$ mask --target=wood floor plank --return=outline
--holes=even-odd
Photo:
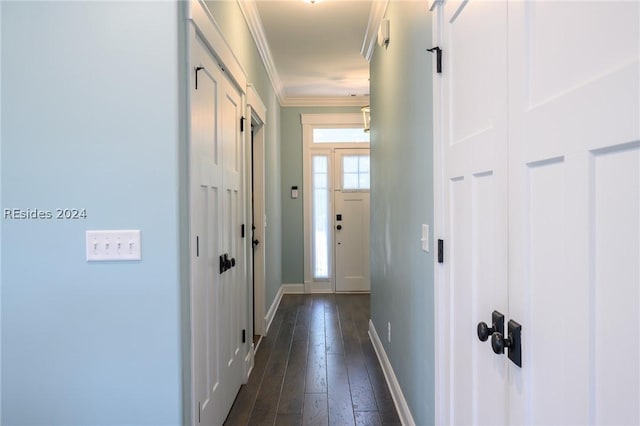
[[[275,426],[302,426],[302,414],[285,413],[281,413],[277,415]]]
[[[342,333],[340,327],[338,310],[335,297],[332,297],[329,301],[329,303],[325,303],[325,329],[326,351],[328,353],[336,353],[343,354]]]
[[[295,306],[290,303],[284,303],[283,308],[284,316],[266,367],[263,379],[254,405],[252,414],[249,421],[250,425],[269,424],[273,425],[277,414],[278,404],[286,370],[289,354],[297,313]],[[287,302],[290,302],[290,298],[287,298]]]
[[[369,377],[355,324],[349,312],[354,307],[353,302],[348,308],[348,312],[341,311],[340,316],[345,356],[349,380],[351,388],[353,406],[355,411],[374,411],[378,409],[375,397]]]
[[[389,424],[400,423],[400,420],[383,372],[372,344],[370,341],[362,342],[361,346],[370,380],[373,390],[381,419],[384,424]]]
[[[339,426],[347,426],[355,424],[351,393],[345,360],[343,354],[327,354],[327,361],[328,400],[329,420],[329,424]]]
[[[326,358],[324,318],[324,302],[322,298],[315,296],[312,308],[309,332],[309,342],[305,389],[305,393],[319,393],[327,391],[326,382]]]
[[[357,411],[355,414],[356,426],[383,426],[379,415],[377,411],[366,411],[368,412]]]
[[[305,397],[303,413],[303,426],[324,426],[328,425],[328,416],[327,393],[306,393]]]
[[[285,378],[278,408],[278,413],[302,413],[304,398],[305,379],[307,363],[309,334],[309,325],[311,313],[311,304],[307,304],[303,302],[298,307],[298,313],[294,331],[293,339],[290,351]]]
[[[254,367],[247,383],[242,386],[225,424],[230,426],[263,425],[359,425],[374,426],[399,425],[400,421],[376,355],[367,333],[370,304],[369,295],[284,295],[267,336],[263,337],[254,359]]]

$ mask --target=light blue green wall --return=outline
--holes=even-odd
[[[267,223],[265,252],[266,256],[266,310],[270,307],[282,283],[281,254],[282,241],[280,187],[281,172],[280,153],[280,108],[279,103],[252,37],[249,31],[241,10],[236,1],[207,1],[207,5],[233,51],[247,74],[249,84],[253,84],[267,108],[265,148],[265,196]]]
[[[184,105],[180,89],[181,73],[179,5],[171,2],[1,2],[2,108],[1,148],[2,208],[41,209],[76,208],[87,209],[87,219],[69,220],[44,219],[12,220],[2,218],[2,424],[48,425],[131,424],[176,425],[182,422],[182,382],[180,289],[180,178],[182,170],[179,144],[184,143],[180,115]],[[91,263],[85,261],[85,229],[121,229],[141,229],[142,261]]]
[[[424,50],[431,47],[431,19],[425,2],[390,2],[386,16],[390,21],[390,42],[388,47],[376,47],[371,64],[371,141],[372,163],[371,230],[372,252],[372,320],[382,342],[416,423],[422,425],[434,424],[434,311],[433,250],[429,253],[421,252],[420,243],[421,224],[428,224],[433,228],[432,89],[432,69],[431,54]],[[387,342],[387,322],[391,323],[392,342]]]
[[[282,145],[281,151],[282,177],[281,185],[282,203],[282,275],[283,283],[298,284],[304,283],[304,237],[303,202],[305,195],[303,191],[303,138],[300,114],[335,113],[360,113],[360,107],[282,107],[281,127]],[[298,186],[301,196],[297,199],[291,199],[290,194],[291,186]]]

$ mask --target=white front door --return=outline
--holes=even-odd
[[[441,295],[445,313],[439,317],[444,327],[439,342],[446,348],[441,383],[440,422],[456,424],[640,424],[640,313],[640,133],[639,4],[635,2],[486,2],[460,1],[437,6],[439,46],[443,49],[443,74],[435,79],[441,102],[435,108],[443,112],[441,134],[445,254]],[[476,325],[484,321],[489,327],[494,309],[504,314],[505,334],[512,319],[521,325],[521,367],[506,357],[516,352],[508,348],[503,356],[495,353],[502,341],[498,335],[483,342],[478,339]]]
[[[244,285],[242,251],[240,241],[240,220],[242,212],[240,191],[241,141],[239,129],[240,95],[223,73],[202,40],[192,31],[192,77],[190,82],[191,108],[191,133],[189,149],[190,244],[191,274],[192,377],[194,395],[193,424],[218,425],[224,421],[240,386],[242,375],[240,347],[241,330],[240,317],[245,299],[240,296]],[[229,269],[224,271],[220,268],[222,258],[228,260]]]
[[[334,185],[335,191],[334,228],[335,236],[334,240],[335,280],[336,292],[370,292],[370,167],[370,158],[369,149],[334,149]]]

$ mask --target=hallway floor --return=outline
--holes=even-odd
[[[367,332],[370,313],[369,295],[328,295],[284,295],[274,318],[268,335],[263,338],[256,355],[254,368],[247,384],[242,386],[225,424],[233,426],[240,425],[361,425],[365,426],[386,425],[401,425],[381,368]]]

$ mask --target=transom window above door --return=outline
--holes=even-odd
[[[365,132],[362,127],[356,128],[316,128],[313,129],[313,144],[354,143],[369,143],[370,141],[369,133]]]

